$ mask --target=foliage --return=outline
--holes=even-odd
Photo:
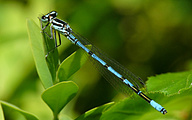
[[[192,60],[191,53],[192,49],[191,32],[192,23],[191,12],[191,0],[181,1],[170,0],[168,1],[163,1],[117,0],[106,1],[100,0],[85,1],[69,0],[45,0],[22,0],[20,1],[1,1],[0,6],[2,19],[0,19],[0,25],[1,29],[0,34],[0,100],[0,119],[13,119],[17,120],[32,119],[51,119],[51,118],[64,120],[79,119],[143,119],[172,119],[187,120],[192,118],[191,112],[192,100],[191,76]],[[130,65],[129,69],[143,78],[146,82],[149,97],[153,99],[167,109],[168,113],[163,115],[155,110],[143,100],[136,95],[131,99],[127,98],[122,100],[122,96],[116,96],[112,88],[100,78],[96,71],[87,63],[83,66],[87,58],[83,54],[83,50],[78,50],[68,41],[62,36],[62,44],[58,50],[50,53],[49,57],[45,60],[45,55],[50,49],[54,48],[54,40],[50,40],[48,36],[40,33],[40,28],[31,20],[27,20],[28,34],[26,29],[25,18],[32,18],[37,22],[37,17],[40,13],[44,14],[51,10],[57,10],[60,18],[67,21],[74,30],[80,32],[96,45],[101,48],[126,67]],[[147,76],[153,76],[146,81]],[[29,42],[28,35],[31,37]]]
[[[177,110],[179,109],[185,111],[189,115],[186,117],[190,118],[191,107],[184,108],[178,106],[174,110],[175,106],[172,105],[173,100],[177,103],[184,99],[185,103],[191,106],[192,92],[191,88],[192,84],[191,72],[183,72],[181,73],[176,73],[159,75],[155,77],[151,77],[146,85],[149,85],[149,91],[154,93],[149,94],[149,96],[152,96],[165,106],[168,111],[168,116],[164,116],[158,113],[137,96],[134,100],[126,99],[117,103],[110,103],[93,109],[87,112],[81,116],[77,118],[77,120],[86,119],[128,119],[156,119],[162,118],[167,119],[171,117],[175,116]],[[44,57],[45,55],[41,53],[43,50],[43,42],[36,41],[40,39],[43,41],[38,29],[38,28],[34,22],[28,19],[29,34],[33,52],[34,58],[36,62],[37,69],[39,76],[50,76],[50,78],[44,77],[40,77],[43,84],[49,88],[45,90],[42,96],[43,99],[51,109],[53,113],[55,120],[58,120],[58,115],[65,105],[70,101],[71,101],[77,92],[78,88],[76,84],[72,81],[68,81],[60,82],[54,85],[50,85],[50,83],[53,83],[52,78],[49,72],[45,73],[45,70],[49,70],[47,64],[43,65],[42,61],[46,62]],[[79,50],[73,54],[63,61],[61,66],[66,65],[66,67],[61,67],[58,69],[59,77],[58,77],[61,81],[66,80],[74,73],[82,66],[85,61],[86,57],[82,55],[83,50]],[[0,102],[4,106],[8,106],[9,108],[19,112],[24,115],[28,120],[37,119],[36,117],[17,108],[4,102]],[[63,72],[68,73],[68,77],[66,79],[66,75],[61,75],[60,70]],[[173,97],[168,97],[162,94],[166,94]],[[169,79],[174,79],[171,84]],[[76,65],[77,69],[68,69],[70,68],[74,68]],[[183,119],[182,116],[178,116],[178,118]],[[156,82],[152,82],[154,78]],[[159,85],[164,85],[160,87],[159,89]],[[3,110],[0,114],[2,115]],[[74,64],[69,64],[72,62]]]

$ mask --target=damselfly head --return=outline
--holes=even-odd
[[[48,22],[48,17],[45,16],[47,15],[44,15],[41,17],[41,21],[46,22]]]
[[[43,22],[48,22],[53,19],[57,17],[56,16],[59,14],[55,11],[52,11],[47,14],[42,16],[41,19]]]

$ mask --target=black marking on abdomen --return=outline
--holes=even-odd
[[[120,79],[123,81],[127,78],[124,78],[123,75]]]
[[[87,53],[92,56],[93,54],[93,52],[91,50]]]
[[[106,65],[103,66],[106,68],[110,67],[110,66],[106,64]],[[111,72],[111,71],[110,70],[110,72]]]

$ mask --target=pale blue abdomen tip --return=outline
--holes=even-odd
[[[151,100],[150,103],[152,107],[153,107],[160,112],[164,114],[168,113],[167,112],[161,105],[157,103],[153,100]]]

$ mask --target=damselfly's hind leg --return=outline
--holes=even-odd
[[[55,43],[55,47],[46,54],[45,58],[47,58],[49,54],[50,53],[54,51],[55,49],[61,45],[61,40],[59,31],[58,33],[57,31],[59,39],[59,44],[57,44],[56,31],[54,29],[54,35]],[[53,38],[53,33],[52,36]],[[51,33],[52,33],[52,32],[51,31]],[[51,40],[51,37],[50,38]]]

